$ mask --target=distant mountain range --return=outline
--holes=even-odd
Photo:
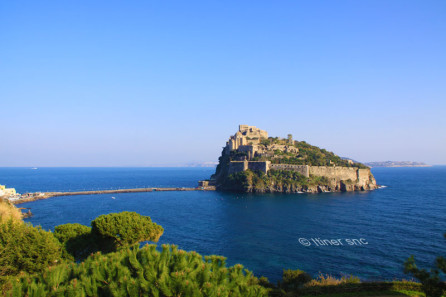
[[[368,162],[362,163],[370,167],[429,167],[433,166],[422,162],[402,161],[383,161],[379,162]]]
[[[195,163],[190,163],[186,164],[186,167],[216,167],[218,164],[218,162],[197,162]]]

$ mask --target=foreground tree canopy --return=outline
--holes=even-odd
[[[51,232],[46,231],[38,227],[34,227],[30,224],[20,223],[11,220],[0,225],[0,279],[12,275],[16,275],[22,271],[31,273],[43,271],[46,267],[60,263],[64,257],[63,247]]]
[[[157,241],[164,231],[162,227],[151,221],[150,217],[140,215],[134,212],[114,213],[100,216],[92,222],[93,228],[79,224],[68,224],[57,226],[54,233],[46,231],[39,227],[24,223],[20,218],[20,214],[14,207],[5,202],[1,202],[0,208],[6,210],[1,212],[0,231],[0,285],[9,277],[14,276],[22,272],[31,273],[41,272],[48,267],[56,265],[62,262],[70,262],[74,259],[83,260],[91,254],[99,251],[105,253],[117,250],[135,245],[142,241]]]
[[[92,253],[98,251],[105,252],[111,252],[137,244],[143,241],[150,241],[157,242],[164,231],[162,227],[151,221],[150,217],[141,215],[134,212],[122,212],[120,213],[114,213],[100,216],[91,222],[92,228],[79,224],[65,224],[56,227],[54,234],[65,247],[68,252],[77,260],[83,259]]]
[[[7,220],[0,225],[0,271],[4,277],[0,279],[4,296],[182,296],[266,296],[268,290],[260,285],[258,279],[240,265],[226,268],[225,257],[209,256],[203,257],[197,253],[178,250],[176,246],[163,245],[162,251],[157,251],[155,245],[147,245],[140,249],[138,243],[142,241],[157,241],[163,233],[163,228],[151,221],[150,217],[131,212],[123,212],[100,216],[90,223],[92,227],[76,224],[68,224],[57,226],[54,233],[49,232],[25,223],[21,219]],[[79,263],[73,262],[73,258],[84,261]]]
[[[253,276],[251,272],[244,270],[242,265],[236,265],[232,267],[226,267],[225,258],[220,256],[210,256],[202,257],[199,253],[179,250],[173,245],[163,245],[161,252],[157,251],[155,245],[147,245],[140,249],[136,248],[123,249],[117,252],[104,255],[98,253],[79,264],[74,263],[61,265],[47,269],[41,274],[24,276],[13,282],[12,296],[33,296],[37,297],[44,296],[223,296],[247,297],[254,296],[267,296],[268,290],[258,284],[258,279]]]
[[[160,226],[152,222],[150,217],[141,215],[135,212],[122,212],[120,213],[114,213],[106,215],[102,215],[97,218],[91,223],[92,227],[92,232],[97,236],[101,237],[102,240],[106,241],[109,246],[103,246],[104,249],[110,248],[111,250],[115,250],[135,244],[142,241],[150,241],[157,242],[163,233],[164,229]]]

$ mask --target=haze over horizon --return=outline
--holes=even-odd
[[[154,2],[84,1],[6,1],[0,3],[0,104],[0,167],[117,166],[179,166],[217,161],[226,140],[237,131],[239,124],[255,125],[273,136],[286,137],[289,132],[294,138],[362,162],[377,161],[416,161],[431,164],[446,164],[446,1],[340,1],[282,2],[258,1],[237,2],[189,1]]]

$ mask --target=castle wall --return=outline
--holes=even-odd
[[[271,164],[270,167],[271,170],[284,170],[295,171],[307,177],[309,177],[310,172],[309,171],[309,167],[311,167],[307,165],[303,165],[283,164]]]
[[[270,165],[270,161],[230,161],[229,165],[228,174],[232,174],[248,170],[248,169],[254,171],[259,170],[265,172],[263,173],[267,173],[269,169]]]
[[[230,175],[235,173],[244,171],[248,169],[248,161],[230,161],[228,170],[228,174]]]
[[[368,180],[369,178],[369,174],[370,170],[366,169],[359,169],[357,174],[359,182],[360,181]]]
[[[248,164],[248,169],[252,170],[253,171],[259,170],[264,172],[266,174],[270,168],[270,161],[249,161]]]
[[[295,171],[307,177],[311,175],[318,176],[323,176],[337,182],[350,180],[361,186],[372,185],[376,185],[376,182],[369,169],[359,169],[355,167],[338,167],[316,166],[285,164],[273,164],[269,161],[231,161],[229,164],[228,174],[232,174],[249,170],[255,171],[259,170],[264,172],[266,174],[270,170],[286,170]]]
[[[372,174],[371,173],[370,169],[358,169],[358,180],[360,185],[365,185],[369,183],[376,185],[376,181]]]
[[[254,156],[254,150],[253,146],[247,145],[242,145],[244,146],[239,146],[238,151],[241,152],[246,152],[249,160],[250,159]]]
[[[317,176],[324,176],[331,179],[335,179],[339,181],[342,180],[347,180],[349,179],[353,181],[353,182],[357,181],[358,177],[358,168],[354,167],[337,167],[315,166],[309,166],[309,174]]]

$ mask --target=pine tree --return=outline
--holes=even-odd
[[[10,292],[10,296],[33,296],[37,297],[50,296],[155,296],[161,297],[172,296],[200,297],[205,296],[239,296],[248,297],[267,296],[267,289],[259,285],[256,278],[240,264],[227,268],[225,258],[220,256],[209,256],[203,257],[195,252],[186,252],[173,245],[163,245],[161,251],[157,251],[155,245],[147,245],[140,249],[136,248],[121,249],[117,252],[104,255],[97,253],[87,258],[84,262],[61,265],[47,269],[43,274],[29,275],[23,276],[12,284],[13,288]]]

